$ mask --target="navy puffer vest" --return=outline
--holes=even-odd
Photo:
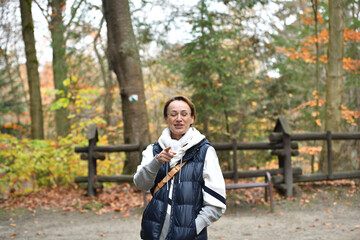
[[[171,213],[169,231],[166,240],[207,240],[207,234],[206,227],[198,236],[196,233],[195,219],[203,206],[203,199],[202,188],[204,184],[203,173],[204,162],[207,150],[210,145],[208,141],[205,139],[199,143],[186,151],[183,161],[189,161],[182,167],[180,176],[180,171],[174,176],[173,187],[173,192],[172,199],[168,198],[169,191],[165,185],[155,194],[149,203],[144,212],[142,220],[141,238],[148,240],[155,240],[159,239],[166,215],[167,205],[171,203]],[[151,193],[152,193],[157,185],[166,175],[166,162],[159,170]],[[155,155],[163,151],[157,142],[153,147],[153,154]]]

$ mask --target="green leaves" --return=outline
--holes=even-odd
[[[38,188],[42,186],[49,186],[68,185],[72,183],[74,176],[86,174],[86,162],[81,161],[78,155],[74,153],[73,148],[74,144],[78,144],[81,142],[74,142],[79,138],[64,138],[55,141],[49,140],[40,140],[18,139],[10,135],[4,134],[0,134],[0,173],[2,176],[2,181],[0,181],[0,191],[8,195],[10,190],[17,192],[23,192]],[[82,142],[86,141],[83,138]]]
[[[67,108],[70,102],[71,101],[67,98],[60,98],[51,105],[50,110],[53,111],[57,110],[61,108]]]

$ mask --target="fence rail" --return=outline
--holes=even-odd
[[[311,133],[292,133],[287,121],[284,117],[279,117],[273,131],[269,136],[269,142],[238,142],[234,139],[229,143],[212,143],[212,146],[218,151],[233,151],[233,157],[232,161],[233,167],[232,171],[223,172],[224,177],[234,179],[235,183],[240,178],[263,177],[268,171],[272,175],[282,175],[281,181],[276,186],[283,189],[286,196],[290,198],[293,194],[293,182],[299,182],[318,181],[344,179],[360,178],[360,171],[351,171],[334,173],[332,167],[333,163],[332,144],[333,140],[360,140],[360,132],[346,133],[333,133],[329,131],[324,133],[319,132]],[[127,152],[141,152],[147,147],[140,144],[130,144],[107,146],[96,146],[98,139],[98,131],[96,125],[91,125],[88,130],[87,137],[89,144],[88,146],[75,146],[75,153],[81,153],[81,159],[88,161],[88,176],[83,176],[75,177],[75,182],[79,183],[84,182],[88,182],[88,195],[91,196],[95,194],[95,190],[94,186],[95,182],[132,182],[133,175],[97,176],[97,159],[104,160],[106,156],[102,153]],[[320,173],[308,175],[302,175],[302,168],[293,168],[292,165],[291,157],[299,155],[298,148],[298,141],[308,141],[311,140],[326,140],[328,153],[328,173]],[[237,150],[272,150],[270,154],[278,156],[278,169],[251,170],[249,171],[238,171],[237,160]]]

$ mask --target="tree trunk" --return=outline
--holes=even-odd
[[[22,31],[25,47],[26,59],[27,77],[29,86],[30,104],[31,128],[31,135],[32,139],[44,139],[43,116],[41,96],[40,87],[40,81],[38,69],[38,63],[36,53],[34,33],[34,26],[32,17],[31,6],[32,0],[20,0],[20,5],[22,25]]]
[[[325,108],[326,112],[325,123],[325,131],[340,132],[341,130],[341,107],[343,63],[343,58],[344,40],[343,33],[344,29],[343,12],[343,0],[333,0],[329,2],[329,35],[328,56],[327,75],[326,98],[326,103]],[[340,161],[340,144],[337,140],[332,142],[333,150],[333,170],[339,169]],[[327,164],[324,158],[320,170],[325,171]]]
[[[106,122],[107,127],[112,127],[115,125],[115,121],[113,121],[112,116],[111,116],[113,112],[113,102],[112,95],[111,91],[115,84],[116,84],[112,76],[112,72],[106,70],[106,65],[105,61],[106,61],[105,57],[101,55],[97,48],[97,42],[100,37],[100,31],[101,31],[104,20],[102,17],[100,25],[99,30],[94,39],[93,46],[94,44],[94,50],[98,60],[100,66],[101,74],[104,85],[105,92],[104,95],[104,118]],[[108,131],[108,139],[110,144],[115,144],[116,137],[115,134],[109,133]]]
[[[108,55],[110,67],[116,74],[120,89],[120,93],[122,105],[122,110],[124,125],[124,139],[125,143],[134,143],[146,145],[150,142],[147,113],[145,99],[143,80],[140,60],[132,25],[128,0],[103,0],[104,15],[107,23],[108,47]],[[128,174],[136,171],[136,167],[140,162],[141,157],[140,153],[127,154],[127,158],[125,162],[123,173]]]
[[[63,94],[57,94],[56,99],[57,100],[62,97],[67,97],[67,87],[64,86],[63,81],[67,78],[68,67],[66,61],[66,47],[64,35],[65,35],[65,28],[63,20],[63,12],[65,9],[66,0],[48,0],[52,10],[51,21],[49,27],[51,33],[53,54],[53,67],[54,83],[55,89],[60,90]],[[69,113],[68,109],[63,107],[55,111],[55,116],[56,132],[58,136],[66,136],[69,132],[70,126],[68,117]]]

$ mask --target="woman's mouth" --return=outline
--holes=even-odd
[[[183,125],[182,124],[176,124],[173,126],[177,129],[179,129],[183,128]]]

